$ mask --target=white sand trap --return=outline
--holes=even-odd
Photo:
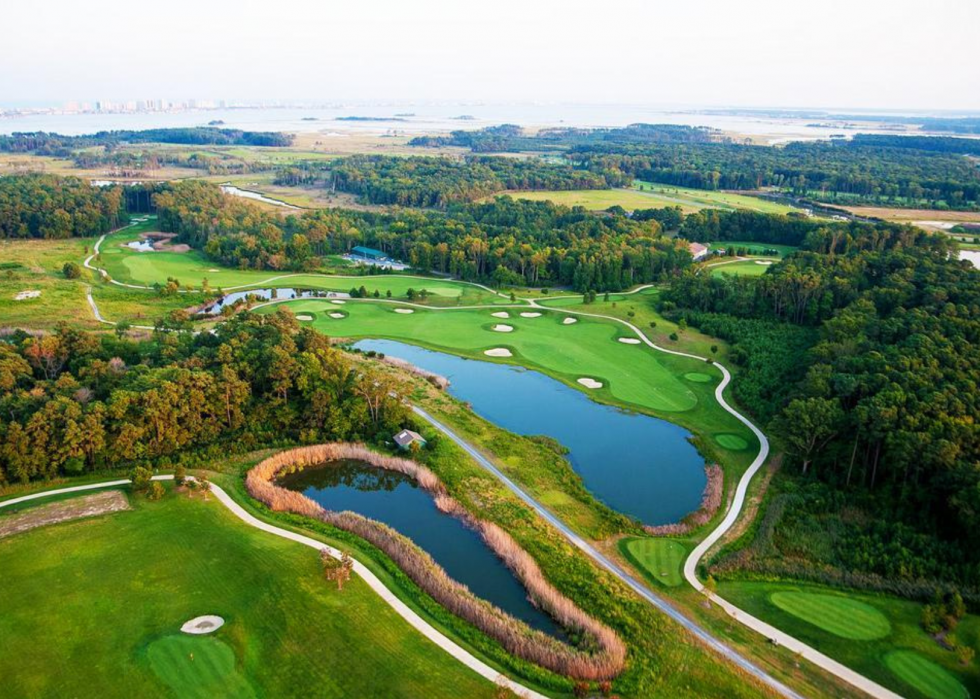
[[[345,315],[341,313],[337,313],[336,312],[332,313],[329,313],[329,317],[333,318],[334,319],[341,319],[345,317]]]
[[[18,301],[30,299],[39,297],[41,294],[41,290],[25,290],[18,293],[14,296],[14,300]]]
[[[506,332],[508,333],[513,331],[514,329],[512,326],[504,324],[495,324],[492,329],[498,332]]]
[[[214,615],[205,615],[191,619],[181,626],[181,631],[188,634],[197,635],[209,634],[221,627],[225,623],[222,617]]]
[[[569,317],[567,317],[562,321],[564,325],[568,325],[573,324],[578,322],[578,318]]]
[[[759,265],[763,265],[765,266],[772,265],[774,261],[768,260],[757,260],[755,263]]]
[[[393,310],[397,313],[404,314],[410,314],[414,313],[414,309],[401,308],[397,308]]]
[[[506,312],[500,311],[502,312],[497,312],[490,314],[494,317],[499,318],[508,318],[510,317],[508,313]]]
[[[542,314],[541,313],[533,312],[522,312],[519,316],[526,318],[536,318],[541,316]]]
[[[207,271],[210,273],[216,273],[221,271],[221,270],[216,268],[212,268]]]
[[[305,314],[301,314],[296,316],[296,319],[300,321],[311,321],[313,320],[313,316]]]
[[[344,305],[345,303],[345,301],[341,300],[331,300],[332,305],[333,304],[340,305]]]
[[[513,356],[511,351],[505,348],[495,348],[484,351],[484,354],[488,356],[495,357],[511,357]]]
[[[631,345],[638,345],[641,341],[636,338],[622,337],[618,339],[620,343]]]
[[[604,385],[602,383],[591,378],[584,377],[578,379],[577,382],[587,388],[592,389],[597,389],[602,387]]]

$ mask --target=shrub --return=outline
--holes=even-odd
[[[145,491],[149,488],[153,474],[150,469],[142,466],[137,466],[131,470],[129,476],[132,483],[133,492],[141,492]]]
[[[678,334],[676,332],[672,332],[669,337],[669,339],[676,342],[679,338]]]
[[[175,485],[180,486],[184,485],[186,478],[186,468],[182,464],[178,464],[174,470],[174,481]]]
[[[150,486],[149,492],[147,496],[149,500],[159,500],[165,495],[165,487],[158,481],[153,481]]]
[[[81,275],[81,268],[76,262],[68,262],[63,265],[62,272],[67,279],[78,279]]]

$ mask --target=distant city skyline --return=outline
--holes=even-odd
[[[244,0],[234,6],[175,0],[163,11],[116,0],[92,0],[83,4],[59,0],[46,3],[44,22],[38,22],[36,3],[14,0],[5,4],[5,24],[25,30],[8,32],[0,46],[0,102],[28,104],[93,101],[224,99],[230,101],[552,102],[874,110],[980,110],[980,62],[970,55],[980,21],[980,3],[966,0],[935,0],[927,5],[909,0],[828,0],[800,15],[778,0],[714,0],[669,4],[636,0],[613,0],[600,4],[578,0],[476,0],[472,2],[369,0],[360,3],[281,1],[275,4]]]

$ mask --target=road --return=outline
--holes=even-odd
[[[617,564],[599,551],[570,528],[512,481],[479,451],[423,409],[413,405],[412,410],[464,450],[485,469],[490,472],[523,501],[560,532],[569,542],[588,556],[595,562],[633,590],[637,594],[676,622],[714,651],[784,696],[796,699],[802,699],[802,696],[763,670],[730,647],[717,639],[666,601],[658,597]]]
[[[401,600],[378,579],[373,572],[355,559],[353,567],[354,572],[400,616],[427,638],[466,666],[494,684],[506,687],[519,696],[531,699],[548,699],[547,697],[505,677],[497,670],[489,666],[434,628]],[[320,551],[325,550],[336,559],[340,560],[341,552],[319,541],[295,532],[283,529],[254,517],[243,508],[219,486],[212,483],[209,490],[220,503],[245,524],[276,536],[296,542]],[[0,502],[0,509],[25,502],[58,495],[131,485],[128,478],[44,491],[10,499]],[[173,480],[173,475],[153,476],[154,481]]]

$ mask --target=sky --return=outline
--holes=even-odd
[[[788,0],[378,0],[270,0],[134,2],[130,0],[4,0],[3,22],[7,29],[0,45],[0,105],[106,99],[348,100],[623,103],[659,105],[942,110],[980,110],[980,61],[975,50],[980,19],[980,0],[825,0],[819,3]]]

